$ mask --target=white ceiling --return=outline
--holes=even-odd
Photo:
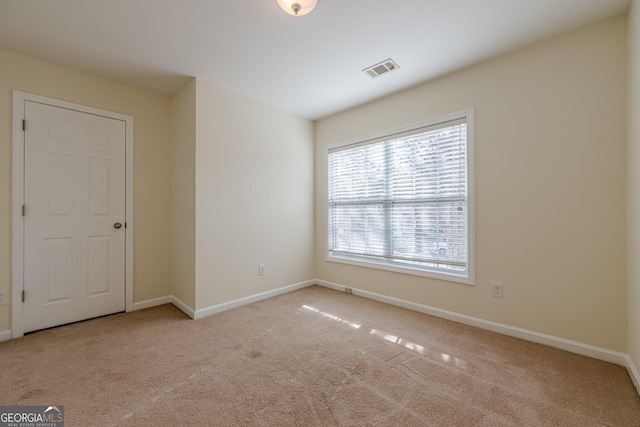
[[[485,59],[596,21],[624,13],[632,0],[320,0],[314,10],[306,16],[294,17],[283,12],[274,0],[0,0],[0,47],[170,97],[178,92],[190,77],[196,76],[303,117],[315,120],[448,73]],[[360,71],[390,57],[397,62],[400,69],[373,80]]]

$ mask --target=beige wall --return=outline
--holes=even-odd
[[[134,301],[140,301],[170,294],[169,235],[158,230],[167,230],[170,225],[170,195],[167,189],[170,183],[169,164],[169,147],[171,132],[171,105],[169,99],[110,82],[4,50],[0,51],[0,289],[11,289],[11,188],[12,136],[11,129],[12,93],[13,89],[134,116],[134,200],[135,242]],[[0,331],[10,328],[10,306],[2,306],[0,310]]]
[[[172,100],[172,119],[173,117],[171,160],[171,193],[172,197],[171,206],[171,252],[172,274],[172,294],[190,307],[195,307],[195,197],[196,105],[196,80],[192,79]]]
[[[198,79],[196,85],[197,122],[196,133],[196,310],[313,278],[313,123],[210,83]],[[258,264],[265,264],[267,273],[265,277],[258,277]]]
[[[625,217],[626,65],[626,17],[621,17],[479,64],[479,65],[317,122],[316,127],[316,276],[321,279],[513,326],[624,352],[627,346]],[[324,149],[326,145],[470,108],[475,108],[476,286],[333,263],[325,261]],[[504,282],[504,299],[490,297],[490,282]]]
[[[629,54],[628,83],[628,164],[628,212],[628,307],[629,312],[628,323],[628,352],[636,367],[640,370],[640,5],[637,0],[633,0],[628,17],[628,50]]]

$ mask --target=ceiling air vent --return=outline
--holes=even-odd
[[[375,78],[381,75],[394,70],[398,69],[400,67],[390,58],[386,60],[374,65],[364,69],[362,71],[370,77]]]

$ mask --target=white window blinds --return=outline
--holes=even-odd
[[[468,270],[469,238],[467,150],[467,119],[463,118],[390,136],[385,138],[345,146],[329,150],[328,157],[328,239],[329,257],[338,257],[404,266],[417,269],[465,276]]]

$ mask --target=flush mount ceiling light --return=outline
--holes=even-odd
[[[279,5],[283,10],[291,15],[297,16],[301,16],[306,14],[312,11],[317,4],[318,0],[276,0]]]

